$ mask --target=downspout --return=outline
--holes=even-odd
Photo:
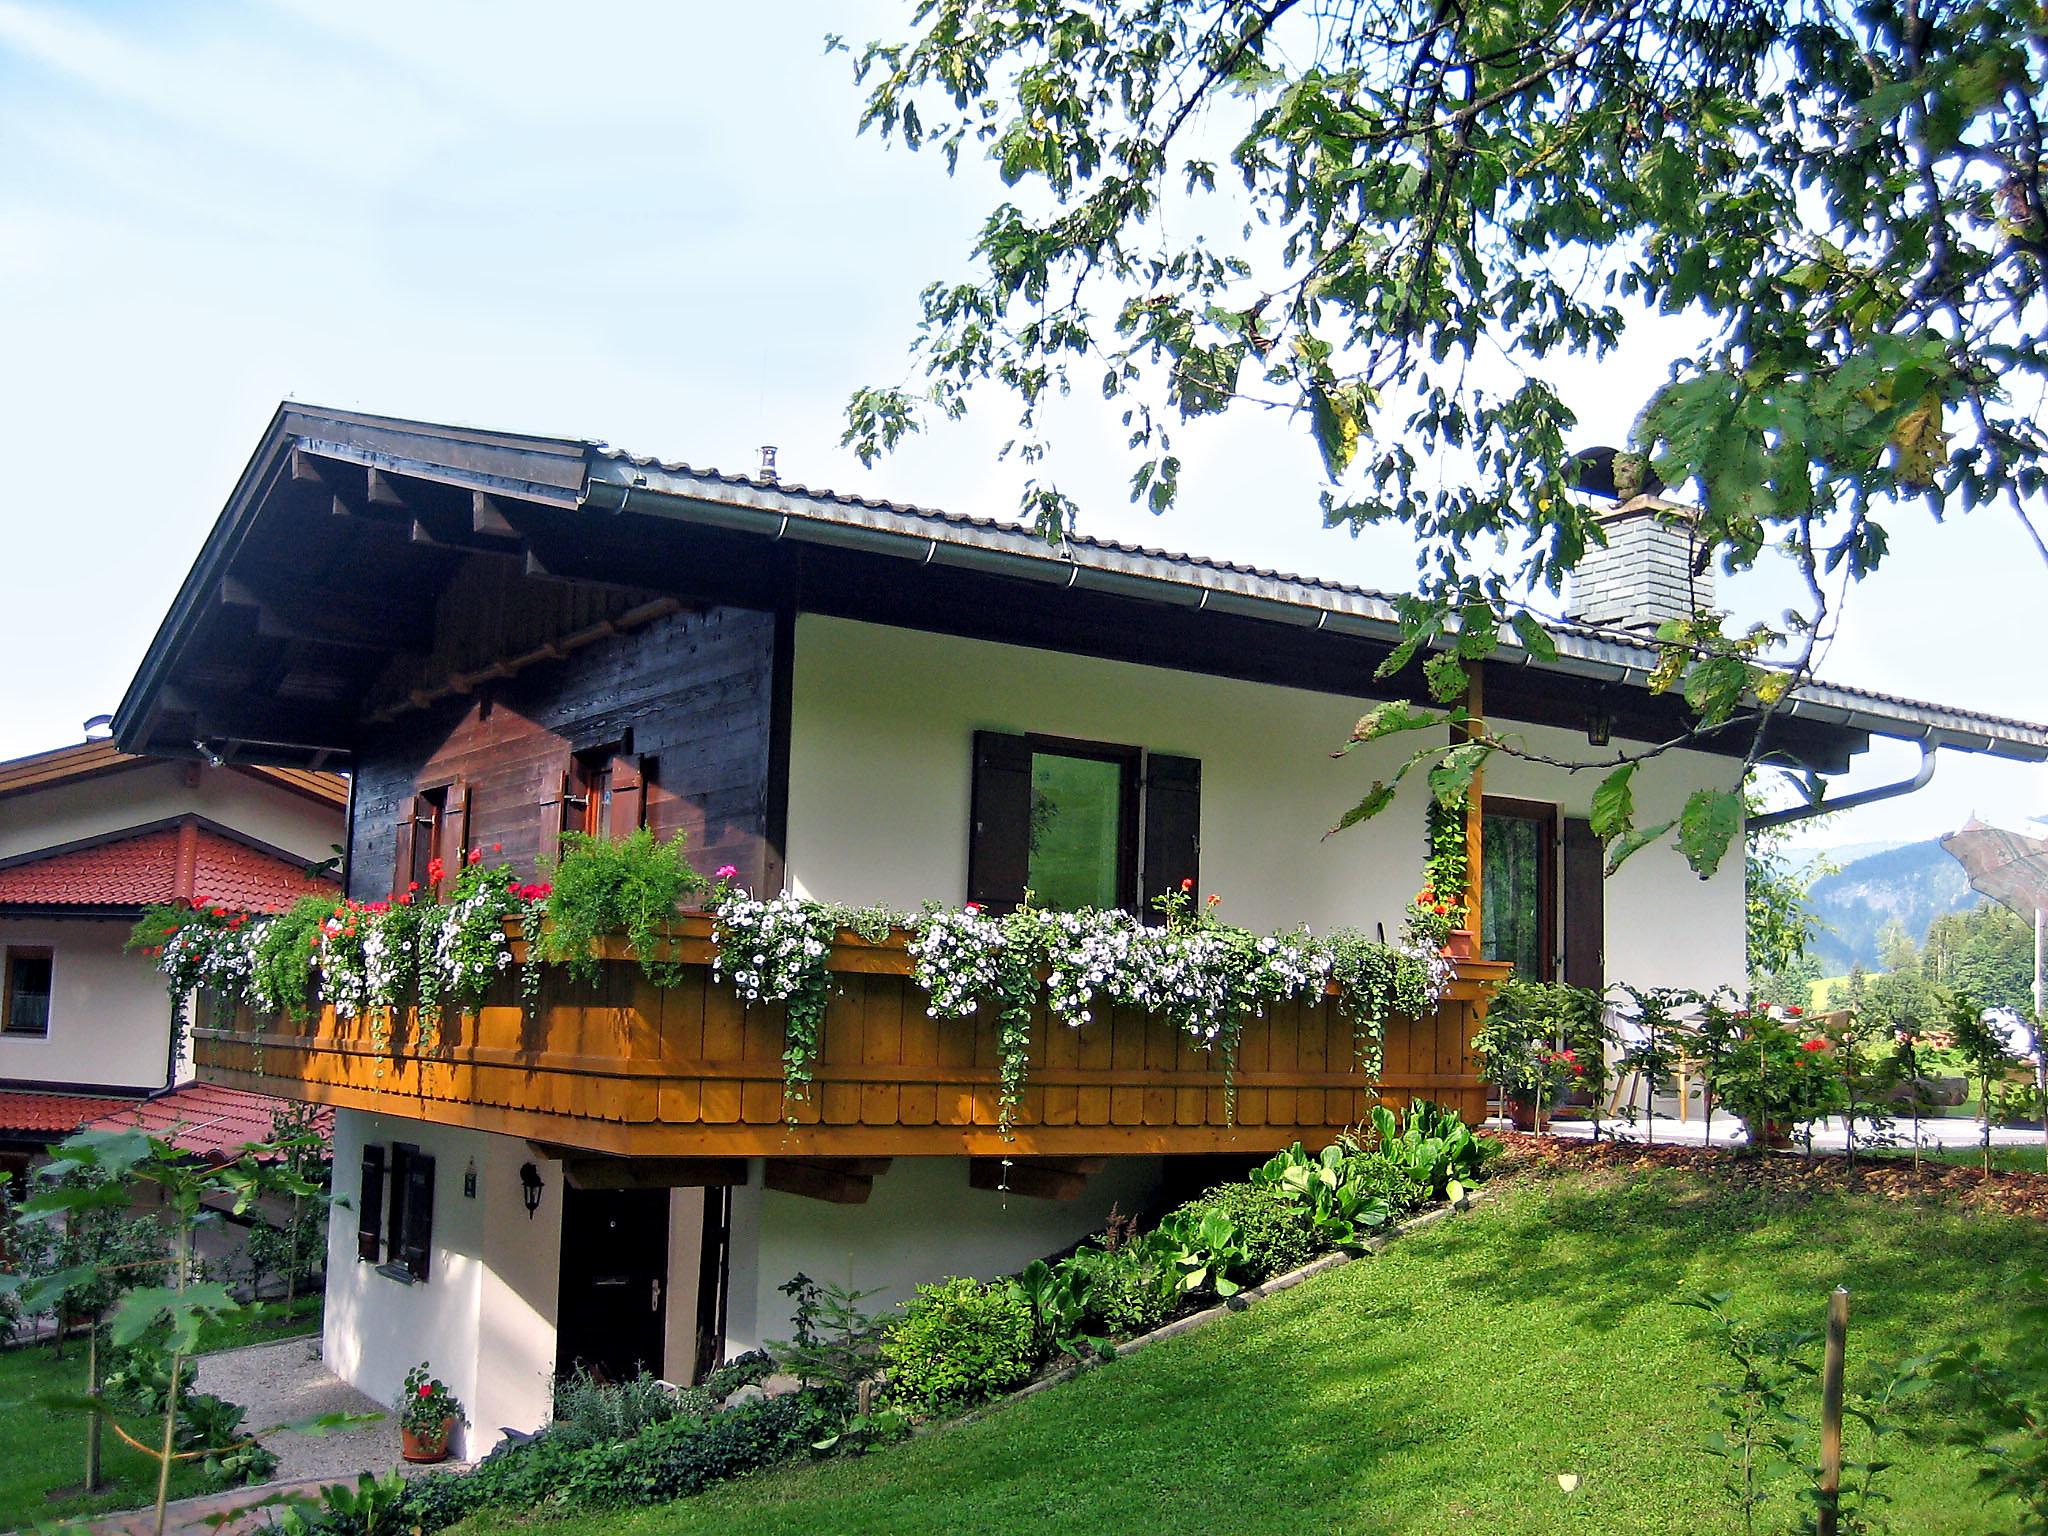
[[[1932,779],[1936,765],[1936,748],[1926,740],[1917,741],[1921,756],[1917,771],[1908,779],[1857,791],[1833,800],[1814,800],[1805,804],[1768,812],[1749,818],[1746,824],[1748,830],[1755,831],[1798,822],[1818,816],[1852,809],[1905,795],[1925,787]]]

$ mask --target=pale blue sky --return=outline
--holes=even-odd
[[[890,5],[439,5],[262,0],[179,6],[0,4],[0,526],[0,757],[76,740],[83,717],[112,707],[270,412],[281,398],[602,440],[741,471],[772,441],[788,479],[990,515],[1011,513],[1022,470],[994,460],[1010,424],[1000,409],[916,443],[870,473],[836,446],[844,399],[856,384],[900,380],[919,286],[953,270],[997,186],[978,166],[949,183],[938,165],[854,136],[858,100],[844,56],[823,56],[822,35],[891,32],[903,12]],[[1825,668],[1837,680],[2023,716],[2048,716],[2038,657],[2048,575],[2009,521],[1983,513],[1939,529],[1914,513],[1899,518],[1891,566],[1859,594]],[[1161,521],[1126,504],[1118,422],[1084,400],[1063,411],[1059,482],[1083,500],[1086,530],[1385,586],[1404,585],[1413,564],[1396,532],[1355,540],[1318,528],[1319,467],[1300,423],[1279,416],[1214,423],[1183,435],[1183,505]],[[1946,755],[1934,787],[1909,800],[1840,819],[1825,841],[1928,836],[1977,813],[2010,822],[2048,810],[2048,774]],[[1663,323],[1611,361],[1569,375],[1587,442],[1617,442],[1686,334]],[[1723,594],[1745,617],[1766,617],[1790,589],[1753,577]],[[1893,752],[1861,776],[1888,776],[1904,761]]]

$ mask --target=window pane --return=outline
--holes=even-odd
[[[1542,887],[1542,823],[1527,818],[1487,815],[1483,823],[1482,953],[1485,958],[1511,961],[1518,977],[1539,981],[1549,974],[1543,947],[1543,912],[1547,897]]]
[[[1118,876],[1123,780],[1123,766],[1115,761],[1034,752],[1029,835],[1028,884],[1036,904],[1066,910],[1087,907],[1113,908],[1119,904]]]
[[[49,955],[13,953],[8,957],[5,1033],[45,1036],[48,1030],[53,961]]]

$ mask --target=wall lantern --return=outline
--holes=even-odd
[[[463,1193],[466,1199],[476,1199],[478,1178],[476,1165],[473,1158],[468,1161],[463,1178]]]
[[[544,1186],[536,1166],[531,1161],[521,1165],[520,1175],[523,1203],[530,1220],[539,1207]]]
[[[1609,744],[1614,723],[1613,711],[1603,702],[1597,702],[1588,708],[1586,719],[1586,733],[1589,744],[1596,747],[1605,747]]]

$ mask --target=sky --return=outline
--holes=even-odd
[[[789,0],[758,6],[451,4],[245,0],[177,6],[0,2],[0,461],[11,466],[0,492],[0,758],[76,741],[86,716],[112,710],[242,466],[281,399],[604,442],[741,472],[772,442],[785,480],[990,516],[1012,515],[1026,470],[997,456],[1013,425],[1001,398],[866,469],[838,443],[846,398],[857,386],[904,382],[920,287],[963,271],[973,231],[1002,188],[978,162],[949,181],[940,163],[856,134],[860,97],[846,55],[825,52],[823,38],[899,35],[907,7]],[[1824,664],[1831,680],[2015,716],[2048,718],[2040,639],[2048,573],[2008,514],[1932,520],[1914,511],[1896,519],[1890,562],[1857,592]],[[1051,474],[1082,503],[1082,531],[1394,589],[1413,580],[1413,552],[1397,529],[1354,537],[1320,528],[1321,469],[1303,422],[1281,413],[1230,417],[1181,432],[1182,501],[1162,519],[1128,504],[1121,424],[1099,402],[1062,407]],[[1927,838],[1976,815],[2015,826],[2048,810],[2048,770],[1945,753],[1932,786],[1908,798],[1832,818],[1806,840],[1827,844]],[[1678,321],[1644,323],[1618,356],[1563,371],[1587,443],[1616,443],[1690,337]],[[1743,619],[1771,619],[1793,595],[1787,571],[1724,581],[1720,598]],[[1915,754],[1897,745],[1867,753],[1844,788],[1905,776]]]

